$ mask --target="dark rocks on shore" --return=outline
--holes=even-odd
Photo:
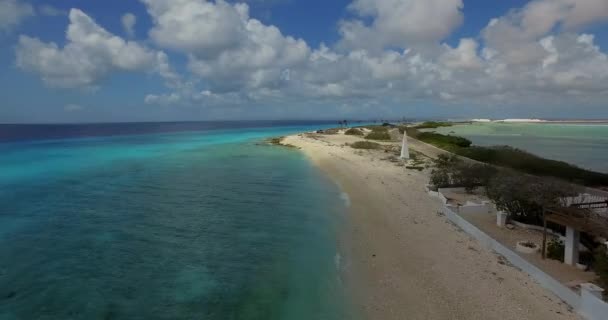
[[[267,140],[267,143],[271,145],[284,147],[298,149],[301,149],[291,144],[284,144],[283,141],[286,138],[283,136],[279,137],[277,137],[271,138]]]

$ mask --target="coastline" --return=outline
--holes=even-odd
[[[350,204],[340,243],[344,263],[342,265],[347,288],[366,319],[578,319],[568,306],[534,282],[525,274],[506,264],[495,254],[485,249],[438,215],[440,203],[426,194],[424,187],[428,180],[426,171],[411,170],[386,160],[388,155],[383,151],[355,150],[345,144],[363,139],[357,137],[342,135],[316,135],[300,134],[286,137],[281,143],[297,147],[347,194]]]

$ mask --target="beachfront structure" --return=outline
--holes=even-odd
[[[542,253],[544,259],[546,251],[545,247],[547,230],[546,229],[547,221],[555,223],[566,227],[564,263],[574,266],[579,262],[579,254],[580,232],[585,232],[592,235],[608,238],[608,200],[592,202],[571,203],[568,207],[550,208],[544,208],[543,217],[543,244]]]
[[[407,132],[404,132],[402,145],[401,154],[400,158],[402,159],[406,159],[406,160],[410,158],[409,151],[409,149],[407,137]]]

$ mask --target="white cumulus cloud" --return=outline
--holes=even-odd
[[[136,24],[137,20],[136,16],[134,14],[130,13],[125,13],[121,18],[121,22],[124,30],[126,34],[130,37],[132,37],[136,34],[134,28]]]
[[[34,9],[29,3],[23,2],[19,0],[0,0],[0,31],[6,31],[10,30],[18,25],[26,18],[34,15],[35,13]]]
[[[463,0],[354,0],[349,7],[355,13],[362,18],[371,18],[371,23],[367,24],[361,19],[341,21],[340,32],[342,36],[342,44],[349,48],[382,48],[388,46],[404,48],[413,44],[432,42],[441,40],[448,36],[452,31],[462,23],[463,19],[462,9],[463,5]]]
[[[110,33],[78,9],[71,10],[66,42],[63,46],[22,35],[17,46],[17,67],[40,75],[47,85],[59,87],[94,87],[105,77],[116,71],[156,72],[166,83],[166,92],[152,92],[143,99],[147,104],[222,106],[257,105],[279,106],[312,105],[336,106],[338,110],[375,110],[389,105],[430,104],[457,105],[600,105],[608,99],[608,56],[597,44],[593,35],[585,32],[587,26],[608,21],[607,0],[534,0],[488,22],[479,35],[445,42],[463,22],[463,0],[354,0],[348,8],[355,16],[337,23],[341,37],[335,44],[322,44],[314,49],[304,40],[284,34],[280,29],[252,17],[248,5],[220,0],[139,0],[145,5],[152,22],[148,35],[156,50]],[[181,73],[171,68],[170,59],[179,56],[187,62]],[[125,15],[122,19],[126,34],[130,36],[137,19]]]
[[[135,42],[125,40],[110,33],[100,26],[90,17],[78,9],[72,9],[69,14],[70,23],[66,33],[67,41],[65,47],[60,47],[54,42],[47,43],[33,37],[21,35],[16,50],[16,62],[18,67],[24,70],[38,74],[47,85],[55,87],[71,87],[94,86],[100,79],[116,70],[129,71],[139,71],[157,68],[157,63],[162,54],[153,51]]]
[[[212,57],[226,49],[237,47],[242,41],[245,36],[243,21],[243,15],[247,14],[247,5],[243,4],[232,5],[222,0],[215,2],[200,0],[142,0],[154,22],[154,26],[150,31],[150,37],[160,46],[184,52],[203,57]]]

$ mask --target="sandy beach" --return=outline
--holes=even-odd
[[[566,304],[549,292],[542,288],[524,273],[509,265],[503,258],[484,248],[448,222],[442,215],[438,214],[441,204],[426,193],[424,187],[428,180],[428,172],[408,169],[386,159],[391,155],[381,151],[357,150],[345,145],[363,139],[342,134],[332,135],[301,134],[287,137],[282,142],[298,147],[348,195],[350,206],[342,238],[343,269],[355,301],[366,319],[388,320],[393,319],[541,319],[579,319]],[[417,148],[414,140],[410,148]]]

